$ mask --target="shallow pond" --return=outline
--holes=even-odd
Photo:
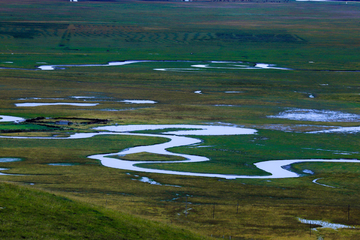
[[[123,101],[119,101],[121,102],[129,104],[155,104],[158,102],[151,100],[121,100]]]
[[[0,158],[0,163],[4,163],[13,162],[20,161],[23,159],[19,158]]]
[[[300,109],[294,108],[296,109],[289,109],[276,115],[268,116],[268,118],[277,118],[293,120],[302,121],[306,121],[327,122],[360,122],[360,115],[356,114],[346,113],[338,111],[323,110],[309,109]]]
[[[351,134],[359,133],[360,131],[360,127],[338,127],[334,129],[331,129],[323,130],[308,132],[309,133],[315,133],[313,134],[320,133],[353,133]]]
[[[0,122],[21,122],[27,120],[23,118],[10,116],[0,115]]]

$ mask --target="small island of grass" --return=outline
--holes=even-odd
[[[112,158],[117,158],[122,160],[135,161],[178,161],[185,160],[187,159],[179,156],[166,155],[162,154],[157,154],[145,152],[141,152],[139,153],[129,154],[122,156],[116,155],[108,156]]]

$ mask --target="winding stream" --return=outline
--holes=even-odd
[[[18,107],[30,107],[47,106],[61,105],[76,106],[84,106],[82,107],[88,106],[88,107],[92,106],[96,106],[100,103],[71,103],[62,102],[58,103],[16,103],[15,105]]]
[[[0,122],[21,122],[26,120],[26,119],[18,117],[8,116],[4,115],[0,115]]]
[[[225,69],[232,70],[255,69],[268,69],[289,70],[293,69],[276,67],[277,66],[273,64],[261,63],[253,63],[237,61],[198,61],[176,60],[127,60],[125,61],[111,61],[105,64],[71,64],[49,65],[42,65],[38,66],[34,69],[30,69],[7,67],[0,67],[0,69],[23,70],[41,70],[45,71],[62,70],[71,67],[103,67],[120,66],[138,63],[147,63],[151,62],[156,63],[185,63],[194,64],[187,68],[155,68],[152,70],[161,71],[191,71],[205,69]]]
[[[139,146],[126,149],[116,153],[99,154],[88,156],[88,158],[99,160],[103,166],[114,168],[133,171],[190,176],[209,177],[232,179],[240,178],[255,179],[293,178],[301,176],[286,169],[286,166],[296,163],[309,162],[322,162],[353,163],[360,163],[360,160],[354,159],[303,159],[281,160],[272,160],[259,162],[254,164],[258,168],[270,174],[263,176],[234,175],[226,174],[201,173],[191,172],[186,172],[145,168],[136,165],[143,164],[170,163],[192,163],[209,161],[208,157],[168,152],[169,148],[189,145],[201,143],[201,140],[191,137],[185,135],[201,136],[210,135],[231,135],[256,134],[257,130],[246,128],[241,128],[234,126],[195,125],[122,125],[120,126],[107,126],[94,128],[100,132],[94,133],[77,133],[67,137],[27,137],[5,136],[0,136],[0,138],[33,139],[47,139],[51,140],[62,139],[75,139],[88,138],[100,135],[107,135],[111,134],[136,136],[157,137],[166,138],[170,140],[164,143],[147,146]],[[180,161],[130,161],[119,159],[123,156],[129,154],[140,153],[144,152],[182,157],[187,159]],[[133,131],[154,130],[158,130],[163,128],[165,132],[158,134],[132,133]],[[0,116],[3,121],[16,121],[19,119],[4,116]],[[190,130],[168,131],[164,129],[175,129],[173,128],[186,129]]]
[[[19,158],[0,158],[0,163],[6,163],[20,161],[22,160]],[[0,176],[1,175],[18,175],[16,174],[12,174],[2,173],[1,171],[5,171],[10,169],[8,168],[0,168]]]
[[[330,228],[336,230],[340,228],[356,228],[353,226],[348,226],[348,225],[332,223],[320,220],[310,220],[299,218],[297,219],[302,223],[307,224],[318,225],[322,226],[319,228]],[[312,229],[315,230],[317,230],[316,227]]]
[[[174,60],[127,60],[123,61],[111,61],[105,64],[57,64],[52,65],[40,62],[47,65],[40,65],[35,68],[31,69],[22,68],[6,67],[0,67],[0,69],[17,70],[35,71],[40,70],[44,71],[63,70],[70,67],[103,67],[120,66],[138,63],[150,63],[148,62],[157,63],[187,63],[192,64],[188,67],[172,68],[155,68],[152,70],[159,71],[191,72],[204,70],[207,69],[240,70],[244,70],[248,69],[251,70],[268,69],[285,70],[308,71],[333,72],[360,72],[360,70],[340,70],[306,69],[294,69],[290,68],[278,67],[274,64],[262,63],[256,63],[237,61],[216,61],[212,60],[206,61],[175,60]]]

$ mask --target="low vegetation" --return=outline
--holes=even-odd
[[[341,158],[360,159],[358,134],[308,134],[311,130],[358,126],[358,121],[325,122],[269,118],[290,109],[315,109],[360,114],[358,78],[360,62],[358,51],[360,5],[353,2],[311,2],[268,3],[210,2],[86,1],[74,3],[67,1],[1,0],[0,53],[0,114],[33,119],[22,123],[0,123],[1,136],[67,137],[75,133],[95,132],[96,126],[136,124],[230,124],[258,129],[257,134],[238,136],[196,136],[203,141],[200,145],[174,148],[169,151],[209,157],[209,162],[186,164],[182,163],[145,165],[169,170],[233,174],[268,175],[254,166],[256,162],[276,159]],[[10,239],[31,238],[155,239],[201,239],[183,228],[197,232],[203,236],[237,239],[360,239],[359,166],[355,164],[310,163],[292,164],[291,169],[303,176],[295,179],[242,179],[230,180],[136,172],[107,168],[87,156],[95,154],[115,153],[136,146],[164,143],[166,138],[118,135],[104,135],[85,139],[0,139],[0,158],[22,158],[16,162],[0,162],[1,172],[13,175],[0,175],[1,180],[13,183],[0,183],[0,238]],[[158,60],[162,62],[144,62],[120,66],[94,67],[67,66],[53,71],[35,70],[41,65],[99,64],[126,60]],[[312,231],[309,224],[301,224],[299,218],[345,224],[356,228],[332,230],[324,228]],[[94,107],[60,106],[16,107],[16,102],[53,103],[58,102],[99,103]],[[146,153],[126,155],[126,160],[182,160],[178,158]],[[266,63],[293,70],[265,69],[238,69],[242,63],[253,67],[257,63]],[[157,104],[127,104],[126,99],[154,100]],[[194,71],[193,64],[213,66]],[[150,179],[158,184],[136,181],[142,178]],[[210,61],[234,61],[238,63],[214,63]],[[172,71],[154,71],[155,67]]]
[[[133,161],[175,161],[184,160],[186,159],[178,156],[165,155],[159,154],[155,154],[143,152],[140,153],[130,154],[128,154],[124,156],[120,156],[116,155],[110,156],[108,157],[115,158],[119,158],[124,160]]]
[[[207,239],[194,234],[186,230],[142,219],[126,214],[96,206],[94,206],[54,194],[32,189],[28,187],[5,183],[0,183],[0,212],[1,216],[0,225],[0,234],[3,239]]]

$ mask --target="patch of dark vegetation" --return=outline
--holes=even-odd
[[[310,227],[314,229],[315,227],[315,229],[321,227],[322,227],[322,225],[314,224],[312,224],[302,223],[302,225]]]
[[[14,37],[12,38],[23,39],[32,39],[36,37],[44,35],[45,36],[49,34],[49,29],[50,31],[51,32],[55,32],[61,29],[65,29],[70,25],[66,24],[46,23],[36,23],[30,22],[32,23],[24,22],[1,22],[0,25],[0,35],[6,35]]]
[[[41,129],[43,130],[34,129],[18,130],[15,129],[11,130],[0,130],[0,133],[18,133],[33,132],[48,132],[46,131],[50,132],[55,130],[59,130],[58,128],[54,129],[56,128],[52,129]]]
[[[38,118],[28,119],[24,122],[31,123],[41,123],[46,124],[65,125],[82,124],[86,125],[93,124],[106,124],[110,121],[106,119],[81,118],[54,118],[36,117]]]
[[[216,33],[216,36],[221,39],[231,41],[252,42],[273,42],[275,43],[282,42],[293,43],[304,42],[306,41],[302,38],[301,38],[294,34],[284,33],[249,33],[245,32],[239,33],[219,32],[221,33]]]
[[[14,124],[10,123],[12,124],[1,124],[0,127],[0,133],[12,133],[31,132],[44,132],[58,130],[62,127],[54,126],[39,125],[28,123]]]
[[[50,23],[32,22],[1,22],[1,28],[18,28],[23,29],[21,28],[34,29],[65,29],[67,28],[69,24],[55,23]]]
[[[4,31],[0,31],[0,35],[8,35],[14,37],[12,38],[25,39],[32,39],[36,36],[40,35],[40,31],[34,30],[27,30],[29,31],[18,32]]]

